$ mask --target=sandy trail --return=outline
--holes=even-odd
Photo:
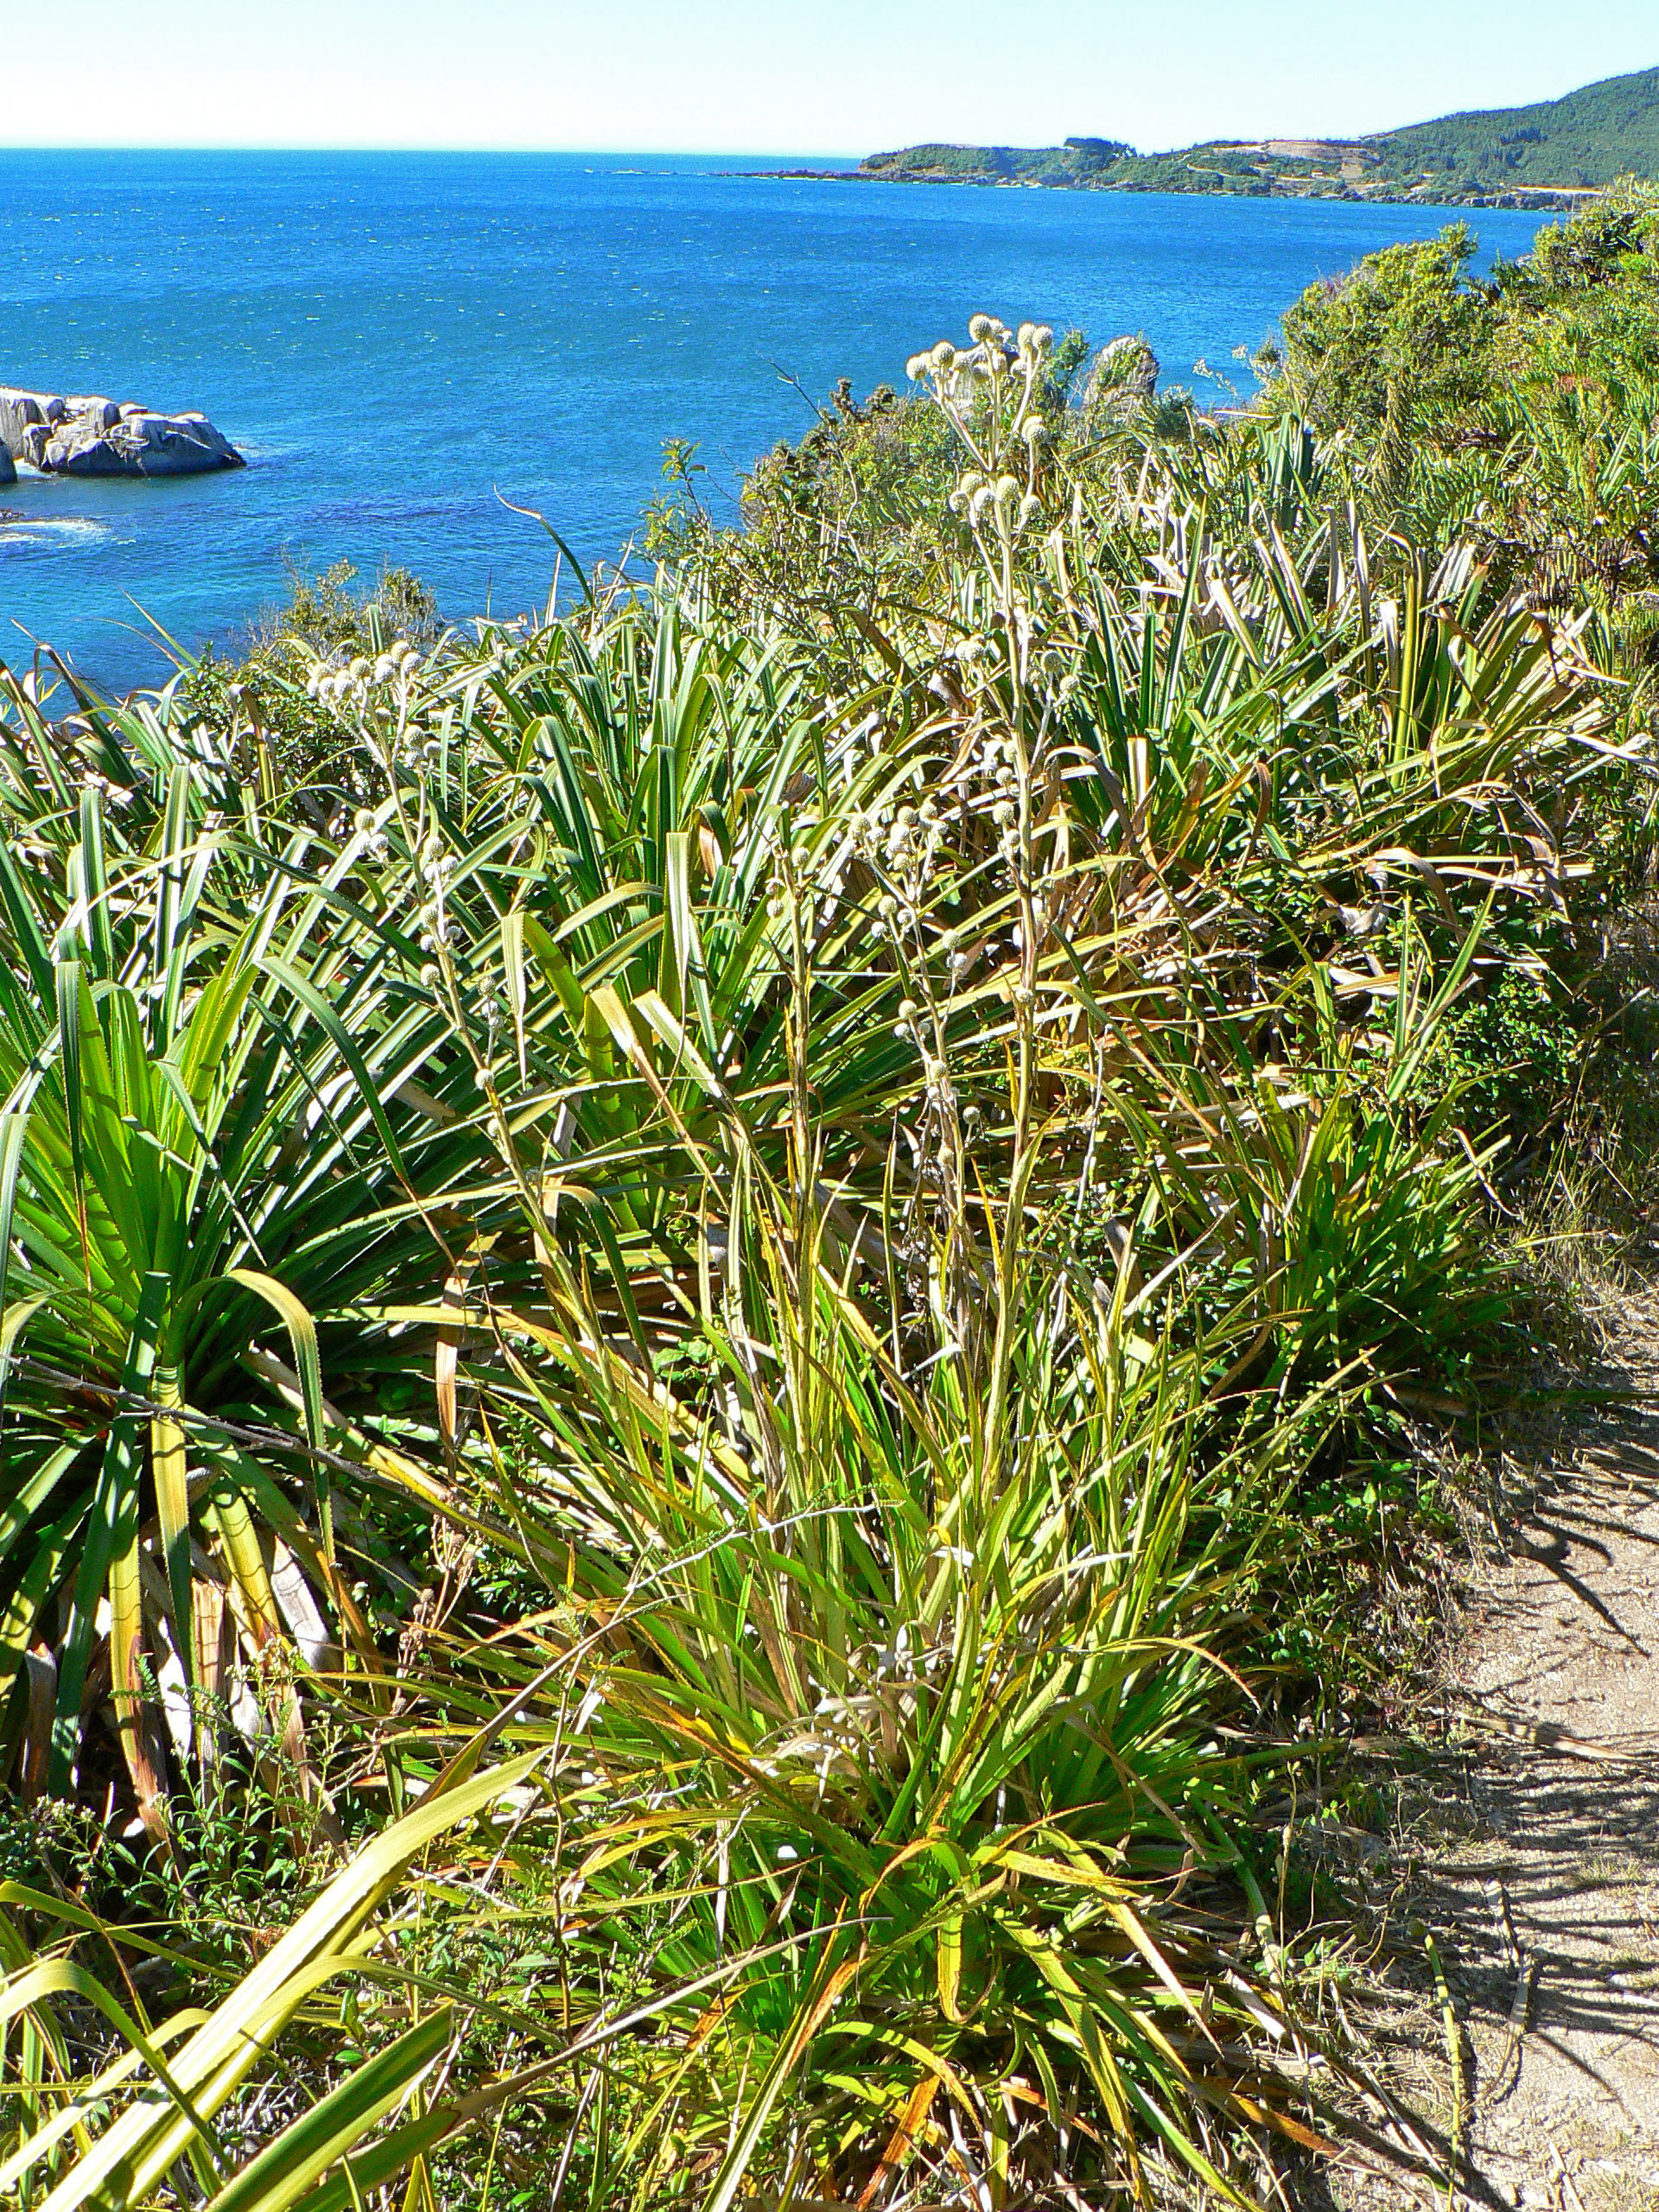
[[[1402,1804],[1410,1836],[1409,1912],[1436,1933],[1465,2040],[1463,2081],[1455,2108],[1439,2013],[1419,2008],[1416,2061],[1398,2077],[1421,2110],[1445,2130],[1457,2115],[1470,2200],[1555,2207],[1558,2212],[1633,2212],[1659,2206],[1659,1294],[1627,1300],[1614,1325],[1604,1372],[1588,1379],[1631,1392],[1627,1403],[1565,1414],[1560,1435],[1498,1535],[1509,1555],[1475,1593],[1446,1671],[1456,1751],[1406,1782]],[[1336,2194],[1356,2207],[1394,2194],[1354,2177]]]

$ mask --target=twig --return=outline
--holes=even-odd
[[[1528,2030],[1537,1961],[1517,1941],[1504,1886],[1494,1878],[1482,1884],[1494,1920],[1516,1973],[1516,1983],[1509,2018],[1507,2040],[1489,2098],[1489,2104],[1496,2104],[1511,2093],[1520,2079],[1522,2043]],[[1512,2061],[1515,2068],[1512,2078],[1509,2074]]]

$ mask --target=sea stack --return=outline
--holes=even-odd
[[[0,385],[0,448],[12,478],[18,460],[46,473],[98,476],[169,476],[245,466],[242,457],[200,412],[168,415],[135,403],[118,403],[99,396],[61,396]]]

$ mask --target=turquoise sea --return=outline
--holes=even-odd
[[[699,442],[712,504],[730,513],[737,474],[774,441],[809,426],[808,402],[845,374],[859,391],[901,378],[906,358],[985,310],[1083,327],[1095,341],[1143,330],[1172,381],[1191,382],[1198,360],[1249,385],[1233,348],[1256,346],[1300,288],[1391,240],[1433,234],[1446,211],[1323,203],[791,182],[730,174],[741,163],[646,157],[0,152],[0,383],[203,409],[250,460],[247,470],[178,483],[27,480],[1,492],[0,657],[19,666],[44,639],[110,687],[160,681],[168,671],[144,615],[188,647],[222,644],[285,591],[284,563],[404,564],[428,579],[447,615],[517,612],[546,599],[554,553],[547,537],[496,496],[541,511],[587,563],[616,556],[659,483],[663,441],[677,435]],[[1525,251],[1538,219],[1497,210],[1478,217],[1484,257]]]

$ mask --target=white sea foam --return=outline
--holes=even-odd
[[[25,514],[12,521],[0,520],[0,554],[29,548],[68,551],[90,542],[110,538],[115,534],[109,524],[86,517],[44,517]]]

